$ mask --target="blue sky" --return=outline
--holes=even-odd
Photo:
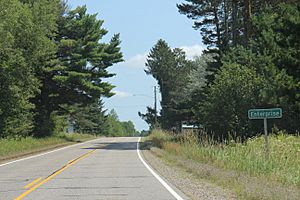
[[[90,14],[98,13],[98,18],[105,21],[103,27],[109,31],[103,41],[108,41],[114,33],[120,33],[122,42],[121,47],[124,56],[125,62],[112,66],[109,71],[117,74],[116,76],[107,80],[117,87],[114,90],[116,94],[113,98],[105,99],[105,107],[108,109],[115,109],[119,116],[120,120],[125,121],[132,120],[138,130],[148,129],[147,124],[138,117],[138,111],[145,112],[147,106],[153,106],[153,87],[157,83],[151,76],[147,76],[144,72],[146,55],[159,39],[165,39],[172,48],[177,47],[183,48],[186,52],[189,58],[200,54],[204,47],[202,43],[200,34],[192,28],[193,22],[184,15],[180,15],[175,4],[185,2],[181,0],[123,0],[69,0],[69,5],[72,9],[78,6],[86,5]]]

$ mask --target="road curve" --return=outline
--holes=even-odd
[[[13,199],[20,200],[45,200],[51,199],[60,200],[75,199],[94,200],[111,199],[116,200],[120,199],[141,200],[178,200],[183,199],[168,184],[156,177],[155,172],[150,172],[145,163],[140,160],[137,150],[137,143],[139,138],[135,137],[127,138],[103,138],[76,145],[44,155],[27,159],[4,165],[0,165],[0,200],[7,200]]]

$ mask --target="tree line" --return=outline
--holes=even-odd
[[[102,101],[103,97],[111,97],[113,86],[103,79],[115,76],[106,70],[116,63],[121,62],[123,58],[120,48],[120,41],[119,34],[115,34],[109,42],[102,42],[102,38],[109,32],[102,27],[103,21],[98,19],[96,14],[88,14],[85,5],[71,10],[64,1],[58,0],[0,0],[0,137],[22,137],[30,135],[38,137],[43,137],[51,135],[57,131],[62,131],[70,122],[74,122],[77,129],[96,130],[103,131],[109,117],[105,113]]]
[[[161,104],[162,108],[157,123],[155,121],[155,110],[148,106],[147,113],[139,115],[153,128],[158,126],[167,130],[173,130],[183,123],[197,126],[205,130],[216,139],[240,138],[245,139],[256,135],[262,131],[262,120],[248,120],[247,111],[252,108],[264,108],[279,107],[283,109],[283,119],[270,120],[270,127],[285,130],[289,133],[299,133],[300,127],[300,14],[300,0],[186,0],[185,2],[177,5],[179,12],[194,21],[194,29],[200,31],[203,42],[207,47],[202,55],[192,60],[188,60],[183,50],[178,48],[172,49],[165,40],[159,40],[150,51],[146,63],[146,73],[153,76],[157,80],[162,97]]]

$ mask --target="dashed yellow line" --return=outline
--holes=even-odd
[[[97,150],[91,150],[83,155],[73,160],[72,160],[67,164],[63,167],[52,174],[45,179],[35,185],[33,183],[34,186],[29,189],[15,199],[16,200],[20,200],[22,199],[35,190],[39,187],[53,178],[65,170],[79,161],[89,156]],[[37,182],[39,181],[34,180]]]
[[[36,179],[30,183],[25,186],[25,187],[23,188],[28,189],[37,183],[41,180],[42,180],[42,178],[38,178]]]

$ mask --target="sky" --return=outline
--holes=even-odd
[[[137,130],[148,130],[148,126],[138,115],[139,110],[144,114],[148,105],[153,107],[154,101],[153,87],[158,84],[153,78],[144,72],[147,55],[151,49],[159,39],[164,39],[173,48],[178,47],[184,49],[188,58],[191,59],[195,56],[202,53],[204,46],[201,41],[200,33],[192,28],[193,22],[184,15],[179,13],[176,4],[184,2],[183,0],[103,0],[69,0],[68,3],[71,9],[81,6],[86,5],[89,13],[92,14],[98,13],[98,19],[104,20],[103,27],[110,32],[104,37],[102,42],[108,42],[113,35],[119,32],[122,41],[121,48],[125,61],[111,67],[109,71],[116,74],[116,76],[106,80],[116,86],[113,91],[115,92],[115,97],[104,99],[106,109],[110,110],[115,109],[121,121],[127,121],[131,120],[134,123]]]

